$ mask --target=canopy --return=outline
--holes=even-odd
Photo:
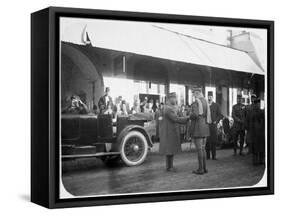
[[[90,19],[76,19],[73,22],[69,22],[68,18],[62,18],[61,23],[61,40],[67,42],[79,44],[83,44],[91,42],[91,45],[95,47],[102,48],[154,57],[176,61],[225,69],[256,74],[264,75],[264,71],[254,62],[247,52],[216,44],[175,33],[162,28],[161,24],[144,22],[106,20]],[[82,38],[86,36],[86,41]]]

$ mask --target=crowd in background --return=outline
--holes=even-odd
[[[222,125],[222,131],[228,138],[228,142],[232,144],[234,156],[237,156],[237,149],[239,149],[239,156],[245,156],[244,149],[245,138],[248,146],[247,154],[253,154],[253,165],[263,165],[265,162],[265,117],[264,112],[260,107],[260,99],[253,94],[251,98],[251,104],[246,106],[242,102],[242,95],[237,95],[237,103],[232,108],[232,112],[233,124],[230,126],[229,118],[222,115],[220,107],[213,99],[213,92],[208,92],[208,100],[206,100],[200,87],[194,87],[192,91],[194,99],[189,112],[183,105],[178,113],[177,103],[177,97],[175,92],[168,95],[168,100],[164,107],[160,125],[160,153],[166,157],[166,171],[176,171],[173,166],[174,156],[182,151],[181,145],[184,135],[189,135],[196,148],[198,161],[198,169],[191,171],[197,175],[203,175],[207,173],[207,159],[217,160],[216,152],[218,140],[218,131],[219,125]]]
[[[131,106],[122,96],[118,96],[114,101],[110,94],[110,88],[106,86],[104,95],[100,98],[97,105],[93,105],[93,110],[89,110],[87,106],[85,101],[84,101],[77,95],[72,95],[70,99],[69,103],[66,107],[62,109],[62,113],[75,114],[85,114],[90,113],[98,115],[99,114],[109,114],[115,116],[113,117],[120,116],[127,116],[131,114],[142,113],[149,113],[154,114],[158,112],[163,107],[164,103],[160,103],[158,99],[154,100],[147,97],[145,97],[143,101],[140,102],[138,98],[134,100],[133,104]]]
[[[211,121],[209,125],[210,134],[207,139],[206,147],[207,159],[211,159],[216,160],[216,150],[218,143],[222,144],[223,143],[233,146],[234,154],[235,156],[237,154],[237,150],[239,147],[239,155],[244,155],[244,143],[247,143],[248,147],[248,154],[253,154],[254,164],[264,164],[265,140],[264,136],[265,130],[265,120],[264,111],[260,109],[260,99],[253,94],[251,98],[251,104],[246,106],[247,105],[242,104],[241,95],[237,95],[237,103],[233,107],[231,117],[223,116],[221,113],[219,105],[213,101],[213,97],[212,92],[208,92],[208,106],[210,109]],[[159,118],[163,115],[164,103],[159,101],[160,100],[146,97],[140,102],[139,99],[135,99],[131,107],[127,101],[120,96],[113,100],[110,94],[110,88],[106,86],[104,95],[99,99],[98,104],[93,106],[93,110],[89,110],[86,104],[80,97],[75,95],[71,96],[70,104],[63,109],[62,108],[62,113],[83,114],[91,113],[95,115],[102,114],[112,115],[113,120],[120,116],[127,116],[132,114],[143,113],[151,114],[156,122],[156,133],[155,138],[159,141]],[[191,141],[190,128],[190,121],[186,121],[188,123],[179,125],[181,143]],[[191,105],[182,105],[178,106],[176,104],[177,114],[180,117],[185,117],[190,115],[191,109]]]

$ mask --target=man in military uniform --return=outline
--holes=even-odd
[[[208,104],[207,100],[204,97],[202,93],[202,89],[200,88],[193,88],[193,90],[192,90],[195,100],[195,101],[191,106],[191,112],[190,117],[191,121],[190,128],[190,134],[194,144],[195,144],[197,152],[198,160],[198,169],[193,171],[193,173],[198,175],[202,175],[208,172],[206,165],[206,153],[205,149],[206,145],[206,140],[210,133],[209,132],[209,128],[208,124],[212,123],[211,122],[210,110]]]
[[[259,98],[255,98],[252,102],[253,103],[251,111],[248,113],[245,126],[247,130],[247,133],[249,133],[251,137],[252,144],[253,162],[254,165],[264,164],[265,148],[265,115],[264,111],[260,107],[260,100]]]
[[[217,132],[217,125],[222,117],[221,111],[219,105],[213,101],[213,92],[209,91],[211,92],[208,92],[208,103],[210,107],[211,121],[211,122],[209,125],[210,132],[210,136],[207,139],[206,148],[207,160],[211,159],[210,158],[210,155],[212,155],[212,160],[217,160],[216,155],[216,146],[218,141]]]
[[[248,117],[250,116],[253,111],[255,105],[254,103],[257,98],[255,94],[252,94],[251,97],[251,104],[247,105],[245,109],[245,120],[249,119]],[[248,146],[248,154],[251,154],[252,153],[253,145],[253,135],[250,130],[246,127],[246,142]],[[245,125],[249,125],[249,123],[245,122]]]
[[[242,95],[237,95],[237,104],[234,105],[232,109],[232,117],[234,121],[233,127],[234,135],[234,142],[233,147],[234,151],[234,155],[237,155],[237,143],[239,140],[239,153],[242,157],[243,153],[243,149],[245,133],[245,106],[246,105],[242,104]]]
[[[179,124],[186,124],[189,117],[179,117],[177,114],[177,106],[176,108],[177,100],[176,93],[170,93],[168,96],[168,101],[166,105],[164,105],[164,107],[162,115],[159,119],[159,125],[160,145],[159,150],[160,154],[165,155],[166,157],[166,170],[169,171],[176,171],[173,167],[173,161],[174,155],[180,152],[181,152],[180,132],[179,128]]]

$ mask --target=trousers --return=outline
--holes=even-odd
[[[199,138],[193,138],[193,142],[194,142],[196,147],[198,158],[198,171],[201,171],[199,172],[206,170],[206,153],[205,149],[206,145],[206,139],[205,137]]]

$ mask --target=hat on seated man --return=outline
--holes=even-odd
[[[168,94],[168,98],[176,98],[177,97],[176,92],[172,92]]]
[[[192,89],[192,93],[197,92],[202,92],[202,88],[200,87],[193,87]]]

